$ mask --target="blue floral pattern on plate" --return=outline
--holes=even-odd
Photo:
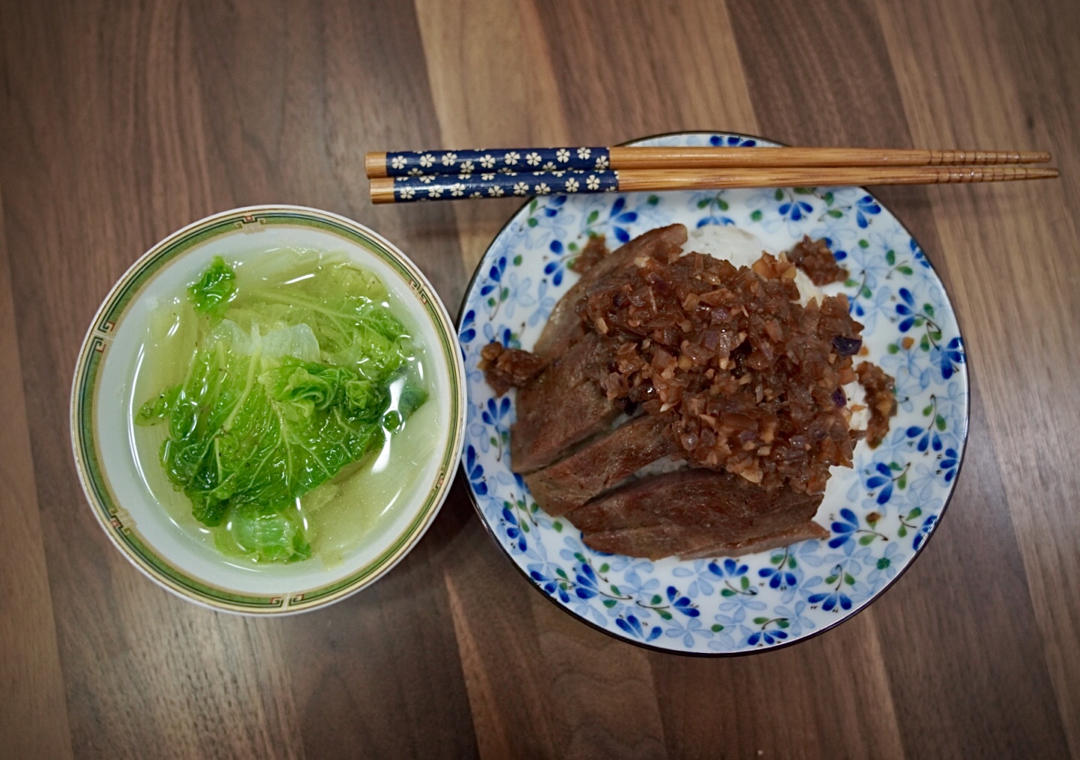
[[[472,494],[483,522],[512,561],[542,592],[573,614],[615,636],[658,649],[704,654],[731,654],[757,651],[795,642],[840,622],[868,604],[910,564],[936,526],[953,487],[968,432],[968,382],[964,346],[948,296],[917,242],[882,204],[862,188],[792,188],[536,197],[522,208],[492,242],[468,291],[458,331],[466,363],[469,400],[464,465]],[[827,238],[850,278],[825,290],[847,293],[853,315],[865,325],[864,342],[870,357],[896,378],[899,409],[886,440],[874,450],[860,442],[852,469],[835,470],[816,520],[830,529],[830,537],[735,558],[654,561],[593,552],[570,522],[545,515],[509,463],[508,432],[514,418],[513,398],[495,398],[478,368],[481,348],[491,340],[526,349],[534,343],[555,303],[577,277],[567,267],[592,235],[604,235],[611,248],[649,229],[680,221],[690,229],[713,224],[737,226],[754,234],[771,250],[786,250],[805,235]],[[640,145],[772,145],[764,140],[739,135],[688,133],[649,138]]]

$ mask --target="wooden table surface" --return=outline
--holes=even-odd
[[[0,95],[0,355],[0,452],[0,754],[9,757],[466,757],[1080,757],[1080,469],[1074,459],[1080,431],[1080,254],[1076,243],[1080,210],[1080,5],[1074,1],[727,2],[405,2],[2,1],[2,91]],[[400,244],[424,268],[453,312],[488,241],[517,206],[515,200],[372,208],[361,163],[364,150],[488,144],[605,144],[681,128],[743,131],[797,144],[1050,149],[1063,173],[1057,182],[882,189],[880,195],[914,232],[947,286],[964,328],[974,389],[968,454],[947,517],[914,567],[870,609],[823,636],[780,651],[732,659],[689,658],[637,649],[582,624],[537,594],[484,532],[459,480],[432,530],[403,562],[375,586],[327,610],[279,620],[237,618],[188,605],[145,579],[113,549],[88,510],[75,477],[67,431],[69,382],[84,329],[109,286],[140,253],[169,232],[211,212],[258,202],[291,202],[334,210],[369,224]]]

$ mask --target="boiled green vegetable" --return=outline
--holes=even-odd
[[[295,561],[312,555],[306,527],[295,508],[296,499],[329,480],[382,445],[386,429],[394,430],[426,399],[426,392],[414,377],[407,380],[396,408],[391,409],[390,384],[409,371],[415,350],[405,329],[384,304],[386,292],[375,276],[343,264],[310,266],[245,279],[218,257],[186,291],[197,315],[199,336],[183,382],[164,389],[143,404],[135,419],[140,425],[168,424],[168,434],[159,456],[170,481],[191,500],[193,516],[206,526],[228,526],[228,540],[218,540],[218,547],[260,561]]]
[[[203,273],[199,280],[189,286],[188,291],[189,297],[196,310],[210,315],[220,315],[234,297],[236,292],[235,271],[227,265],[222,257],[218,256],[214,258],[211,264]]]

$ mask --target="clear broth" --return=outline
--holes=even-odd
[[[382,428],[383,442],[361,460],[343,469],[336,477],[296,499],[295,506],[312,548],[312,556],[303,563],[320,562],[325,566],[337,565],[368,537],[383,530],[392,520],[399,505],[408,500],[414,484],[413,474],[422,469],[434,450],[442,420],[431,389],[426,349],[418,340],[406,310],[390,293],[383,303],[414,337],[415,356],[407,371],[429,392],[429,398],[393,433]],[[125,405],[127,430],[139,476],[155,500],[163,506],[176,529],[210,548],[230,564],[246,570],[266,566],[231,550],[231,524],[209,528],[193,518],[191,501],[169,481],[158,455],[168,433],[168,425],[140,426],[134,421],[141,404],[163,388],[183,380],[188,364],[174,357],[190,357],[195,349],[194,316],[185,298],[177,297],[154,308],[138,349],[131,393]],[[236,256],[228,261],[236,268],[238,288],[253,277],[272,281],[275,271],[282,271],[302,257],[315,257],[314,265],[343,262],[343,258],[313,251],[281,249]],[[399,410],[399,400],[408,376],[403,372],[390,385],[391,402],[387,412]],[[303,277],[276,283],[284,292]]]

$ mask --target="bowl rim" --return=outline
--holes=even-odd
[[[69,434],[78,478],[85,499],[100,527],[123,556],[156,584],[186,600],[214,610],[253,616],[295,614],[327,606],[370,586],[403,559],[429,529],[449,493],[460,460],[466,424],[465,370],[455,327],[439,295],[418,266],[397,246],[370,228],[340,214],[304,206],[285,204],[262,204],[225,210],[192,222],[155,243],[120,276],[99,305],[80,345],[73,375],[69,404]],[[339,577],[314,588],[274,594],[239,592],[197,577],[162,558],[140,534],[129,515],[113,494],[100,457],[95,433],[98,394],[97,382],[106,347],[111,343],[114,325],[137,297],[140,287],[164,265],[211,238],[252,225],[302,225],[337,235],[376,256],[400,275],[409,285],[438,336],[439,345],[432,348],[444,357],[448,367],[451,432],[433,481],[414,517],[373,559],[344,578]]]

